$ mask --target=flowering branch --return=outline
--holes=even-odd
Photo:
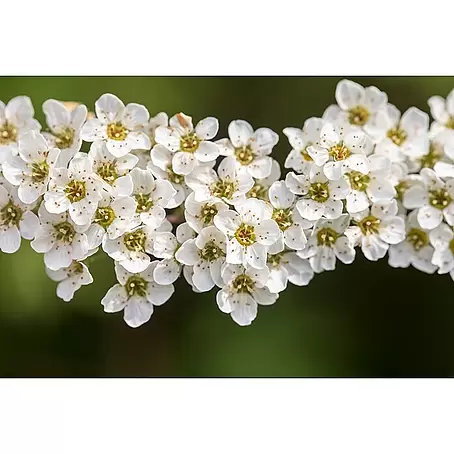
[[[94,281],[87,266],[89,257],[101,250],[114,260],[117,282],[101,300],[105,312],[124,311],[124,321],[133,328],[149,321],[155,307],[171,299],[175,281],[182,275],[196,293],[217,288],[217,306],[241,326],[249,325],[256,318],[258,305],[274,304],[289,282],[300,287],[309,284],[315,274],[335,269],[336,261],[352,264],[359,246],[367,259],[374,261],[387,256],[390,267],[413,267],[425,273],[454,274],[454,89],[445,100],[435,95],[428,102],[434,121],[429,125],[429,115],[412,106],[402,115],[381,90],[342,79],[336,87],[336,104],[328,107],[320,118],[308,118],[301,129],[287,126],[283,131],[292,147],[283,167],[290,170],[282,180],[279,163],[270,156],[280,136],[268,128],[253,129],[245,120],[233,120],[228,127],[229,137],[213,141],[219,130],[218,120],[210,116],[193,125],[192,118],[180,112],[169,119],[164,112],[151,118],[145,106],[133,103],[125,105],[113,94],[104,94],[96,101],[94,115],[84,105],[48,100],[42,105],[49,131],[42,132],[29,97],[19,96],[0,106],[0,248],[5,254],[18,251],[22,239],[31,240],[31,247],[43,256],[48,276],[57,283],[57,296],[69,302],[76,291]],[[91,143],[88,153],[81,152],[82,141]]]

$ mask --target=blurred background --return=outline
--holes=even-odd
[[[454,302],[449,295],[454,285],[449,275],[430,276],[412,269],[396,270],[389,267],[386,259],[374,264],[364,259],[360,251],[353,265],[337,264],[336,272],[327,272],[315,277],[308,287],[288,287],[274,306],[260,307],[257,319],[248,327],[239,327],[216,307],[215,291],[201,295],[193,293],[184,281],[178,283],[173,297],[164,305],[156,309],[150,322],[137,329],[131,329],[122,321],[122,313],[105,314],[99,300],[116,281],[111,259],[104,255],[96,259],[91,268],[95,283],[78,291],[72,303],[64,303],[55,296],[55,284],[45,274],[42,255],[33,252],[24,240],[21,249],[15,255],[0,254],[0,376],[6,377],[454,377]],[[152,115],[164,110],[170,115],[182,111],[193,116],[195,122],[207,116],[218,117],[221,127],[217,138],[226,137],[228,122],[234,119],[246,119],[256,128],[266,125],[282,136],[273,156],[282,164],[290,148],[282,130],[286,126],[301,126],[306,118],[321,115],[326,107],[334,101],[334,89],[340,77],[1,77],[0,99],[6,102],[16,95],[29,95],[33,101],[38,119],[44,125],[41,105],[48,98],[82,102],[92,111],[96,99],[104,92],[114,93],[124,101],[144,104]],[[389,100],[402,111],[414,105],[428,112],[427,99],[436,93],[445,97],[454,86],[454,77],[349,77],[364,85],[375,85],[389,94]]]

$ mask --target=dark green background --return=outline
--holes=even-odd
[[[55,296],[55,285],[45,274],[42,255],[34,253],[25,240],[19,253],[12,255],[0,254],[0,377],[130,377],[155,376],[180,377],[445,377],[454,375],[454,302],[450,294],[453,284],[449,276],[429,276],[414,270],[393,270],[387,264],[386,259],[377,263],[367,262],[360,253],[353,266],[338,265],[336,272],[327,272],[315,277],[308,287],[289,287],[272,307],[259,307],[258,317],[250,327],[241,328],[217,308],[214,291],[201,295],[193,294],[184,281],[178,284],[174,296],[164,306],[157,308],[149,323],[137,329],[131,329],[122,321],[122,314],[104,314],[100,299],[115,281],[112,262],[107,256],[98,258],[91,268],[96,283],[81,289],[71,303],[64,303]],[[221,127],[219,137],[226,137],[228,121],[239,118],[248,120],[254,127],[267,126],[280,133],[281,140],[275,150],[275,156],[282,164],[290,148],[281,131],[286,126],[301,126],[306,118],[321,115],[326,106],[333,102],[337,77],[5,77],[0,80],[0,99],[6,102],[13,96],[24,94],[31,97],[39,120],[44,123],[40,107],[47,98],[84,102],[92,111],[94,102],[103,93],[112,91],[126,102],[138,102],[146,105],[152,115],[162,110],[171,114],[181,111],[193,116],[195,122],[208,115],[219,118]],[[426,101],[433,94],[446,95],[454,85],[454,77],[384,77],[380,78],[352,78],[364,85],[376,85],[388,93],[390,101],[402,110],[414,105],[428,112]]]

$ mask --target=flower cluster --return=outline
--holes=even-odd
[[[21,96],[0,104],[0,249],[7,254],[18,251],[22,239],[31,240],[31,247],[43,256],[48,276],[57,283],[57,296],[69,302],[78,289],[93,282],[86,259],[101,251],[113,258],[118,282],[108,290],[101,302],[106,312],[123,311],[125,323],[136,328],[149,320],[155,308],[172,298],[175,281],[182,276],[196,293],[207,292],[215,288],[218,308],[243,327],[255,320],[259,305],[273,305],[289,284],[306,286],[316,274],[335,269],[337,260],[347,265],[354,261],[357,248],[372,262],[387,257],[390,267],[413,267],[425,273],[454,274],[454,89],[446,99],[434,95],[428,102],[433,119],[413,106],[402,114],[381,90],[346,80],[339,81],[335,94],[336,104],[329,106],[320,118],[308,118],[302,127],[288,127],[283,130],[291,149],[283,166],[289,171],[282,178],[280,164],[270,156],[280,137],[267,127],[255,129],[243,119],[230,122],[227,138],[218,138],[219,120],[210,116],[196,123],[182,112],[171,117],[161,112],[152,118],[144,105],[123,102],[112,94],[103,94],[96,102],[93,114],[84,105],[48,100],[43,105],[47,126],[42,132],[29,98]],[[89,143],[89,151],[82,151],[83,142]]]

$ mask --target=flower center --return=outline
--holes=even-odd
[[[134,231],[129,233],[125,235],[124,239],[124,243],[126,247],[129,251],[144,252],[146,237],[145,232],[141,229]]]
[[[237,240],[242,246],[247,247],[253,245],[256,241],[256,237],[255,233],[254,226],[248,225],[243,223],[240,226],[236,231],[234,235]]]
[[[22,218],[23,212],[21,208],[15,204],[10,200],[0,211],[0,218],[2,226],[18,226],[18,225]]]
[[[445,127],[450,129],[454,129],[454,117],[452,116],[451,116],[445,125]]]
[[[280,253],[272,255],[268,255],[267,262],[268,266],[274,268],[279,268],[280,265],[282,261],[284,254],[283,252]]]
[[[233,291],[237,293],[249,293],[249,295],[253,291],[255,286],[254,282],[251,277],[245,274],[243,274],[238,276],[233,280],[232,285]]]
[[[112,123],[107,126],[107,135],[109,139],[114,140],[121,141],[125,140],[127,136],[129,131],[120,123]]]
[[[72,146],[72,145],[74,141],[74,132],[75,132],[73,128],[64,128],[59,134],[55,134],[56,140],[56,146],[60,149],[66,149]]]
[[[6,122],[2,125],[0,125],[0,144],[2,145],[6,145],[12,142],[16,142],[17,138],[17,130],[15,126],[7,122]]]
[[[309,189],[309,197],[313,200],[317,202],[322,203],[326,202],[329,198],[329,190],[328,183],[322,183],[318,182],[316,183],[312,183]]]
[[[237,186],[235,182],[229,179],[222,180],[220,178],[215,184],[211,186],[211,195],[215,197],[222,198],[231,199],[234,193],[237,189]]]
[[[426,232],[420,229],[416,228],[411,228],[413,229],[410,229],[407,235],[407,241],[411,243],[416,251],[418,251],[428,244],[429,240],[428,236]]]
[[[98,207],[98,208],[95,214],[94,222],[98,224],[105,229],[107,229],[112,223],[115,220],[116,216],[114,210],[109,206],[105,206],[107,207]]]
[[[131,297],[137,295],[143,298],[147,293],[147,289],[148,283],[144,279],[139,276],[134,275],[134,276],[129,277],[125,285],[126,293]]]
[[[184,176],[177,174],[173,171],[173,169],[171,165],[169,165],[167,170],[168,176],[169,181],[176,184],[182,184],[184,181]]]
[[[282,232],[283,231],[284,231],[291,227],[293,223],[292,216],[292,210],[289,208],[285,209],[274,209],[273,211],[272,218],[278,225]]]
[[[111,184],[117,179],[119,175],[118,172],[115,162],[111,161],[107,162],[103,162],[97,169],[96,172],[106,183]]]
[[[401,181],[395,186],[396,194],[397,192],[396,197],[398,200],[402,200],[405,192],[409,187],[409,184],[405,181]]]
[[[54,225],[55,232],[54,234],[57,240],[64,243],[72,243],[75,235],[76,233],[73,227],[69,222],[65,221]]]
[[[78,202],[85,198],[86,194],[86,186],[84,181],[76,180],[71,180],[65,188],[64,192],[65,192],[67,197],[71,203]]]
[[[364,235],[377,234],[378,234],[381,222],[379,219],[374,216],[370,215],[361,220],[358,224],[359,228],[360,226],[361,231]]]
[[[363,126],[368,120],[370,116],[370,115],[369,111],[363,106],[359,105],[352,108],[348,111],[348,119],[350,123],[351,124],[359,126]]]
[[[181,151],[190,153],[194,153],[198,148],[200,143],[200,141],[196,134],[193,132],[191,132],[180,138],[180,147]]]
[[[366,191],[370,182],[370,177],[359,172],[355,171],[352,171],[346,174],[349,180],[351,188],[354,190],[359,191]]]
[[[242,165],[248,165],[254,160],[255,156],[255,154],[252,149],[249,145],[241,147],[237,148],[236,147],[234,154],[238,162]]]
[[[49,174],[49,165],[45,160],[40,162],[35,162],[31,164],[31,176],[32,182],[36,183],[40,183],[44,182],[47,178]]]
[[[145,194],[139,193],[135,195],[135,199],[137,203],[136,213],[140,213],[147,212],[151,209],[153,205],[153,201],[149,194]]]
[[[225,255],[221,248],[220,248],[216,245],[214,241],[209,241],[205,246],[200,252],[200,257],[204,260],[211,262],[216,260],[221,257],[225,256]]]
[[[452,240],[451,240],[449,244],[449,248],[453,254],[454,256],[454,239]]]
[[[82,274],[83,272],[83,267],[81,263],[77,261],[73,261],[71,265],[68,268],[68,274]]]
[[[269,199],[268,198],[268,189],[266,186],[259,184],[255,184],[251,189],[246,195],[249,198],[255,198],[265,200]]]
[[[312,145],[312,143],[310,142],[308,142],[305,148],[303,148],[300,152],[301,155],[303,160],[308,161],[313,161],[312,157],[311,157],[307,151],[308,147]]]
[[[329,154],[333,159],[335,161],[341,161],[347,159],[351,154],[350,150],[343,144],[341,144],[343,143],[332,146],[329,150]]]
[[[199,219],[200,217],[204,225],[207,225],[212,224],[214,218],[218,212],[218,210],[214,204],[209,204],[207,203],[201,207]]]
[[[398,146],[399,146],[404,143],[407,137],[407,133],[402,129],[399,127],[394,127],[396,128],[391,128],[387,133],[388,138],[390,138],[392,142]]]
[[[420,158],[420,163],[422,168],[433,168],[436,163],[442,158],[443,154],[443,152],[439,145],[435,143],[431,143],[430,146],[429,152],[427,154]]]
[[[429,191],[429,201],[430,205],[440,210],[442,210],[448,206],[452,201],[452,199],[448,192],[444,189],[441,189],[437,190],[433,190]]]
[[[336,241],[339,236],[337,232],[334,230],[330,228],[326,227],[327,228],[320,229],[317,233],[317,240],[318,246],[324,246],[333,247]]]

